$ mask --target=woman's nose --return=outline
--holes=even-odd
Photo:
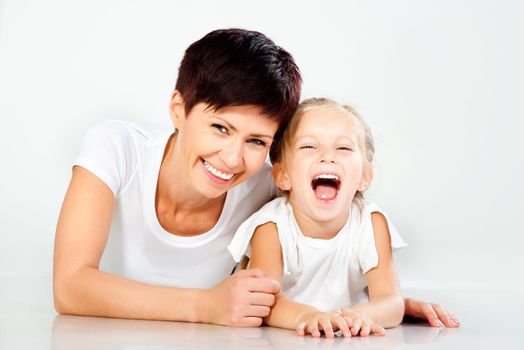
[[[230,170],[238,170],[241,166],[243,162],[243,152],[242,143],[233,140],[227,143],[224,147],[219,154],[221,159],[228,168]]]

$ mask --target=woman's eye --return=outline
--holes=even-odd
[[[251,139],[247,141],[249,142],[247,143],[249,143],[253,144],[257,146],[264,147],[266,146],[266,142],[263,141],[258,139]]]
[[[340,146],[336,148],[338,149],[336,150],[351,151],[352,151],[352,148],[348,146]]]
[[[298,148],[300,149],[314,149],[314,146],[312,145],[303,145]]]
[[[216,129],[221,133],[224,134],[228,134],[228,129],[222,125],[218,124],[212,124],[212,127]]]

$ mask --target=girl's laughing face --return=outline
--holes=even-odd
[[[357,190],[363,191],[369,183],[370,175],[364,168],[363,154],[359,146],[359,142],[362,135],[361,128],[357,121],[346,112],[333,107],[314,107],[302,115],[288,150],[285,155],[285,163],[279,175],[276,176],[277,185],[281,188],[289,191],[289,198],[298,221],[302,218],[308,218],[318,223],[336,220],[344,223],[347,219],[352,201]]]

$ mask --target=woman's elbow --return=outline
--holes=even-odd
[[[78,305],[75,295],[74,288],[70,288],[76,284],[71,275],[59,274],[55,273],[53,281],[53,291],[54,307],[56,312],[60,314],[75,314],[79,313],[75,311],[75,305]]]
[[[70,302],[68,302],[66,282],[60,279],[57,279],[55,275],[53,286],[53,291],[54,307],[56,312],[60,314],[71,314]]]

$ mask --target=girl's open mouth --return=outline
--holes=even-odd
[[[316,175],[311,182],[311,186],[317,198],[323,201],[330,201],[336,198],[341,183],[338,176],[334,174],[330,174],[329,173]]]

